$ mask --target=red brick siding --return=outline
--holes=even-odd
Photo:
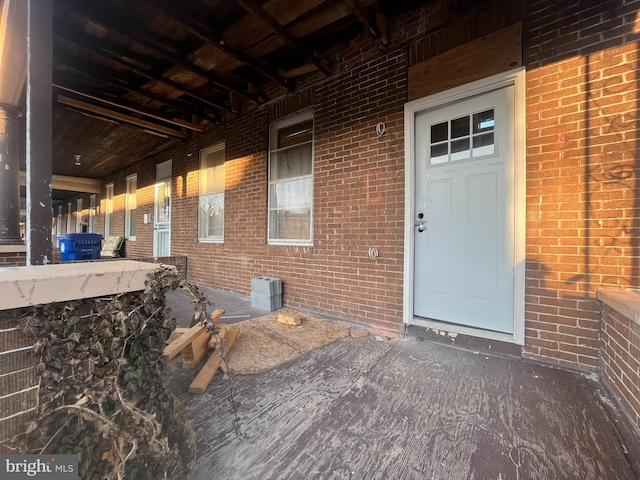
[[[402,305],[403,191],[404,174],[402,106],[406,99],[406,62],[403,50],[395,49],[381,59],[377,58],[326,81],[315,89],[312,104],[315,126],[314,203],[314,247],[276,246],[267,244],[267,156],[269,121],[281,114],[292,113],[290,106],[282,105],[259,110],[226,126],[224,134],[226,162],[225,221],[225,244],[197,243],[197,160],[186,160],[175,175],[186,176],[186,195],[174,200],[174,239],[172,254],[189,254],[189,275],[193,281],[249,294],[251,277],[262,275],[276,276],[283,279],[285,287],[284,300],[287,305],[303,307],[337,316],[362,319],[400,329]],[[375,128],[380,121],[386,124],[389,133],[378,138]],[[374,262],[367,257],[369,247],[377,247],[381,257]],[[183,221],[192,225],[186,235],[179,234]],[[306,107],[311,103],[303,98],[296,106]],[[201,142],[203,146],[215,143],[213,134],[211,142]]]
[[[26,266],[26,253],[22,252],[2,252],[0,255],[0,267],[5,266],[5,267],[12,266]]]
[[[612,8],[611,3],[585,6],[584,2],[540,2],[527,2],[525,28],[525,55],[527,70],[527,200],[526,353],[555,363],[567,363],[589,368],[597,366],[599,354],[598,304],[595,299],[596,289],[601,286],[638,286],[639,275],[637,255],[639,218],[637,184],[637,45],[632,40],[633,24],[640,2],[632,2]]]
[[[124,233],[124,195],[126,174],[138,172],[138,240],[126,243],[127,256],[152,254],[152,224],[142,225],[142,214],[152,212],[153,185],[156,163],[173,159],[172,255],[188,255],[191,280],[248,295],[252,276],[267,275],[284,278],[285,304],[397,328],[401,327],[404,218],[404,140],[403,105],[407,96],[407,65],[457,46],[463,29],[468,40],[523,18],[523,50],[526,68],[527,212],[525,354],[542,360],[591,370],[599,365],[599,313],[594,291],[602,285],[639,286],[638,226],[640,222],[640,199],[637,194],[637,49],[633,30],[640,1],[599,3],[524,1],[524,9],[510,1],[502,10],[498,1],[485,3],[457,18],[445,2],[428,5],[390,21],[392,46],[384,51],[366,34],[327,54],[334,66],[334,74],[327,79],[316,73],[300,80],[297,92],[248,113],[244,104],[241,116],[167,152],[105,180],[115,182],[114,233]],[[305,108],[313,108],[315,116],[314,247],[268,246],[267,241],[267,155],[269,122]],[[224,244],[197,243],[198,150],[223,140],[226,148],[225,237]],[[280,86],[266,86],[270,99],[285,93]],[[377,138],[374,125],[384,121],[388,133]],[[381,255],[375,262],[366,257],[369,247],[376,247]]]
[[[605,304],[602,311],[602,336],[601,340],[602,352],[601,367],[605,381],[618,398],[626,412],[630,417],[636,427],[640,427],[640,326],[633,320],[621,314],[609,306]]]

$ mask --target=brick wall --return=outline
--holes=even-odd
[[[598,364],[599,319],[595,291],[600,286],[635,287],[639,286],[638,243],[639,214],[637,144],[637,36],[633,31],[640,2],[566,2],[528,1],[525,10],[525,58],[527,69],[527,198],[526,353],[548,361],[590,368]]]
[[[197,154],[183,154],[174,171],[177,194],[173,204],[174,231],[172,253],[189,255],[189,274],[192,281],[249,294],[251,277],[262,275],[282,277],[285,287],[284,300],[287,305],[302,307],[337,316],[380,323],[396,329],[401,327],[402,295],[403,181],[403,131],[402,110],[406,97],[405,52],[397,47],[384,55],[372,55],[370,60],[323,82],[321,86],[300,93],[297,99],[288,98],[227,124],[223,131],[213,131],[184,151],[194,151],[223,139],[225,143],[226,164],[225,217],[225,244],[197,243]],[[306,108],[313,109],[315,126],[314,197],[314,243],[312,247],[267,245],[267,155],[269,122]],[[383,137],[376,136],[376,124],[384,121],[388,131]],[[376,247],[381,254],[374,263],[368,257],[369,247]]]
[[[618,399],[636,427],[640,429],[640,325],[633,319],[621,313],[605,303],[602,310],[602,357],[601,366],[604,380]]]
[[[390,22],[391,47],[383,50],[365,34],[328,53],[335,68],[329,79],[316,74],[301,80],[297,92],[281,98],[281,87],[264,88],[274,100],[184,143],[172,150],[104,180],[115,183],[113,234],[124,234],[125,175],[138,172],[138,238],[124,247],[127,257],[152,255],[152,224],[142,225],[143,213],[151,213],[156,163],[173,159],[172,254],[189,256],[189,278],[199,283],[248,295],[251,277],[262,275],[284,278],[284,304],[397,328],[401,328],[404,197],[403,105],[407,97],[407,66],[441,52],[521,19],[523,23],[523,56],[526,67],[527,151],[526,343],[525,355],[549,362],[587,369],[599,366],[599,311],[594,291],[601,286],[639,287],[640,281],[639,239],[640,199],[637,193],[637,35],[633,32],[640,0],[601,3],[532,0],[504,3],[494,0],[460,13],[452,11],[449,2],[431,3]],[[315,114],[314,243],[312,247],[272,246],[267,244],[267,151],[269,123],[306,108]],[[225,243],[199,243],[197,239],[198,150],[223,140],[226,146]],[[374,126],[384,121],[388,132],[378,138]],[[366,256],[371,246],[381,254],[375,262]]]
[[[0,252],[0,267],[19,266],[26,266],[26,252]]]

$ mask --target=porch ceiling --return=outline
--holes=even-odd
[[[330,48],[365,31],[384,49],[388,44],[387,18],[429,1],[352,0],[181,0],[54,0],[53,77],[53,174],[101,178],[144,158],[158,153],[205,130],[212,124],[225,122],[270,100],[270,96],[292,91],[301,77],[308,74],[330,75],[333,67],[325,55]],[[81,155],[81,166],[74,165],[76,155]],[[468,4],[458,0],[453,5]]]

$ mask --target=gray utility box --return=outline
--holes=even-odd
[[[282,308],[282,280],[278,278],[268,277],[261,276],[263,277],[255,277],[251,279],[251,304],[252,308],[269,311],[273,311]]]

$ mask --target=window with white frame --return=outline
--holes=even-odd
[[[112,227],[113,207],[114,187],[114,183],[106,184],[105,203],[105,237],[112,236]]]
[[[77,199],[76,214],[76,233],[81,233],[82,231],[82,218],[83,202],[82,198],[78,198],[80,199]]]
[[[268,226],[268,239],[270,244],[297,244],[308,245],[312,244],[313,179],[313,112],[306,112],[275,122],[270,126],[269,177],[268,207],[269,211]]]
[[[136,222],[137,200],[137,175],[134,174],[126,177],[125,215],[125,237],[130,240],[136,240]]]
[[[224,238],[224,202],[225,180],[225,147],[224,143],[200,150],[199,190],[198,237],[201,242],[222,242]]]

